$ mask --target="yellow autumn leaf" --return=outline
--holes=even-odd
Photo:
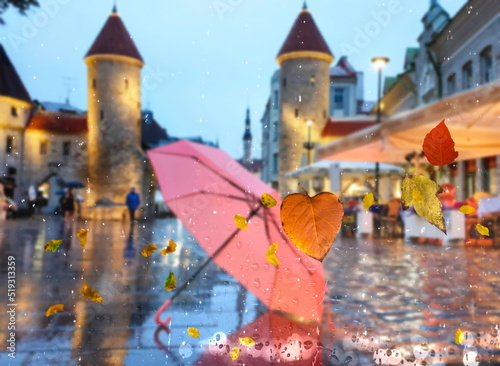
[[[240,349],[237,347],[233,347],[230,353],[230,356],[233,361],[237,360],[239,356],[240,352]]]
[[[417,214],[425,219],[430,223],[435,226],[446,234],[446,230],[445,223],[442,211],[442,204],[437,196],[442,190],[438,184],[431,180],[421,175],[417,175],[409,176],[407,175],[404,180],[402,186],[402,193],[401,197],[404,211],[411,206],[413,206]]]
[[[464,214],[468,214],[473,213],[476,209],[473,207],[468,205],[464,205],[460,207],[459,212],[463,213]]]
[[[197,328],[193,327],[188,327],[188,335],[192,337],[193,338],[199,338],[200,336],[199,330]]]
[[[88,230],[84,229],[80,229],[76,234],[76,236],[79,240],[81,246],[84,248],[87,242],[87,236]]]
[[[465,337],[464,336],[463,331],[462,333],[461,329],[457,329],[455,336],[455,343],[458,345],[462,344],[462,341],[463,343]]]
[[[53,240],[48,242],[45,244],[44,248],[47,253],[49,251],[56,252],[60,246],[63,242],[63,240]]]
[[[480,224],[477,224],[476,227],[477,232],[482,235],[485,236],[490,236],[489,229],[486,227]]]
[[[55,314],[61,311],[64,311],[64,305],[62,304],[57,304],[49,307],[47,311],[45,316],[48,317],[51,315]]]
[[[261,197],[261,201],[264,206],[269,207],[269,208],[274,207],[277,205],[277,201],[269,194],[267,193],[263,193]]]
[[[103,298],[101,297],[100,293],[93,289],[89,286],[88,285],[84,285],[82,290],[81,291],[83,297],[87,298],[92,301],[97,303],[101,303],[103,302]]]
[[[363,206],[365,210],[367,210],[372,206],[374,202],[374,198],[373,193],[370,192],[365,195],[363,199]]]
[[[157,245],[149,244],[141,251],[141,255],[144,257],[150,257],[158,247]]]
[[[240,337],[239,340],[240,344],[247,347],[251,347],[255,345],[255,342],[252,338],[248,337]]]
[[[168,292],[169,292],[176,288],[175,284],[177,283],[177,279],[176,281],[175,276],[171,271],[165,282],[164,287]]]
[[[271,244],[266,252],[266,258],[269,263],[275,266],[278,266],[280,263],[276,255],[276,252],[278,248],[278,244],[276,243],[272,243],[274,244]]]
[[[167,254],[169,254],[175,252],[177,245],[173,240],[169,240],[169,243],[167,247],[160,252],[160,255],[163,256]]]
[[[244,230],[248,230],[247,223],[247,221],[242,215],[236,214],[234,218],[235,225],[240,229]]]

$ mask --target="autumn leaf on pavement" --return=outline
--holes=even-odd
[[[322,192],[311,198],[305,189],[299,184],[304,193],[299,193],[291,194],[284,198],[281,205],[280,214],[283,229],[287,235],[297,248],[309,256],[318,260],[322,261],[330,249],[341,227],[344,212],[343,207],[338,198],[332,193],[326,192]]]
[[[464,205],[460,207],[459,212],[463,213],[464,214],[468,214],[472,213],[477,210],[473,207],[468,205]]]
[[[365,210],[367,210],[373,205],[374,201],[374,197],[373,193],[370,192],[366,194],[363,199],[363,206]]]
[[[490,236],[489,229],[486,227],[480,224],[477,224],[476,227],[477,232],[482,235],[485,236]]]
[[[63,240],[54,240],[47,242],[44,248],[47,253],[49,251],[56,252],[60,246],[63,242]]]
[[[458,345],[462,344],[462,343],[464,340],[464,333],[460,330],[462,329],[457,329],[455,336],[455,343]]]
[[[271,244],[266,252],[266,258],[269,263],[275,266],[277,266],[280,264],[279,260],[276,255],[276,252],[278,248],[278,244],[276,243],[272,243],[274,244]]]
[[[175,276],[171,271],[165,282],[164,287],[168,292],[169,292],[174,289],[176,289],[175,283],[176,285],[177,281],[175,278]]]
[[[199,338],[200,336],[199,330],[197,328],[193,327],[188,327],[188,335],[192,337],[193,338]]]
[[[157,245],[149,244],[141,251],[141,255],[144,257],[150,257],[158,247]]]
[[[160,256],[165,256],[163,255],[169,254],[175,252],[177,245],[173,240],[169,240],[169,243],[167,247],[160,252]]]
[[[261,197],[261,201],[264,206],[269,207],[269,208],[274,207],[277,205],[277,201],[269,194],[267,193],[263,193]]]
[[[255,341],[252,338],[248,337],[240,337],[239,340],[240,344],[246,347],[251,347],[255,345]]]
[[[237,347],[233,347],[231,351],[230,352],[230,356],[233,361],[237,360],[239,356],[240,352],[240,349]]]
[[[240,229],[244,230],[248,230],[247,221],[242,215],[236,214],[234,218],[235,225]]]
[[[64,311],[64,305],[62,304],[57,304],[49,307],[47,311],[45,316],[48,317],[61,311]]]
[[[445,223],[442,211],[442,205],[437,195],[442,192],[441,187],[433,181],[421,175],[417,175],[409,176],[407,175],[404,180],[402,186],[402,192],[401,197],[404,211],[406,210],[411,206],[413,206],[417,214],[425,219],[430,223],[446,234],[446,230]]]
[[[79,240],[81,246],[84,248],[87,242],[87,236],[88,230],[84,229],[80,229],[76,234],[76,236]]]
[[[81,292],[83,296],[83,297],[87,298],[92,301],[96,303],[101,303],[103,302],[103,298],[101,297],[100,293],[93,289],[89,286],[88,285],[84,285],[82,290]]]
[[[437,166],[442,166],[450,164],[458,157],[459,153],[454,148],[455,144],[447,127],[443,119],[440,123],[425,136],[422,148],[425,155],[430,164]]]

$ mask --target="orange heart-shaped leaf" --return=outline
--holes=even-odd
[[[326,192],[322,192],[311,198],[304,188],[299,184],[305,194],[299,193],[291,194],[284,198],[281,205],[280,214],[283,229],[287,235],[297,248],[309,256],[318,260],[322,261],[328,252],[334,241],[340,229],[344,213],[343,207],[338,198],[332,193]]]
[[[443,119],[439,124],[426,135],[422,147],[425,155],[430,164],[437,166],[442,166],[450,164],[457,158],[459,154],[454,148],[455,144],[447,127]]]

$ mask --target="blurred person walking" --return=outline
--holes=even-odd
[[[134,223],[135,219],[135,212],[139,206],[140,204],[140,197],[138,193],[136,192],[135,187],[131,187],[131,191],[127,194],[126,199],[126,204],[128,208],[130,216],[130,222]]]

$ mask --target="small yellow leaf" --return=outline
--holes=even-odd
[[[88,285],[84,285],[82,290],[81,291],[83,297],[87,298],[92,301],[97,303],[101,303],[103,302],[103,298],[101,296],[97,291],[93,289],[89,286]]]
[[[141,255],[144,257],[150,257],[158,247],[157,245],[149,244],[141,251]]]
[[[372,206],[374,202],[374,198],[373,193],[370,192],[365,195],[363,199],[363,206],[365,210],[367,210]]]
[[[464,205],[460,207],[459,212],[463,213],[464,214],[468,214],[473,213],[476,209],[473,207],[468,205]]]
[[[480,224],[477,224],[476,227],[477,232],[482,235],[484,236],[488,236],[490,235],[489,230],[488,228]]]
[[[239,356],[240,352],[240,349],[237,347],[233,347],[230,353],[230,356],[233,361],[237,360]]]
[[[277,201],[269,194],[267,193],[263,193],[261,197],[261,201],[264,206],[269,207],[269,208],[274,207],[277,205]]]
[[[247,223],[247,221],[242,215],[236,214],[234,218],[234,221],[236,225],[239,229],[246,230],[248,230]]]
[[[169,292],[174,289],[176,289],[175,283],[176,285],[177,281],[175,278],[175,276],[171,271],[165,282],[164,287],[168,292]]]
[[[248,337],[240,337],[239,340],[240,344],[247,347],[251,347],[255,345],[255,341],[252,338]]]
[[[462,333],[461,329],[457,329],[455,336],[455,343],[458,345],[462,344],[462,341],[463,343],[465,337],[464,336],[463,331]]]
[[[76,237],[78,237],[80,244],[84,248],[87,242],[87,236],[88,230],[84,229],[80,229],[76,234]]]
[[[61,311],[64,311],[64,305],[62,304],[57,304],[49,307],[47,311],[45,316],[47,317],[51,315],[55,314]]]
[[[404,211],[411,206],[413,206],[417,214],[425,219],[430,223],[446,234],[446,228],[442,209],[442,205],[437,195],[442,191],[441,187],[438,184],[422,175],[415,175],[411,176],[406,176],[402,184],[401,193],[401,197]]]
[[[276,255],[276,252],[278,248],[278,244],[276,243],[271,244],[266,252],[266,258],[269,263],[275,266],[278,266],[280,263]]]
[[[63,240],[53,240],[51,241],[46,243],[45,247],[44,248],[47,253],[49,251],[56,252],[60,246],[63,242]]]
[[[160,252],[160,255],[163,256],[167,254],[169,254],[175,252],[177,245],[173,240],[169,240],[169,243],[167,247]]]
[[[200,336],[199,330],[197,328],[193,327],[188,327],[188,335],[192,337],[193,338],[199,338]]]

